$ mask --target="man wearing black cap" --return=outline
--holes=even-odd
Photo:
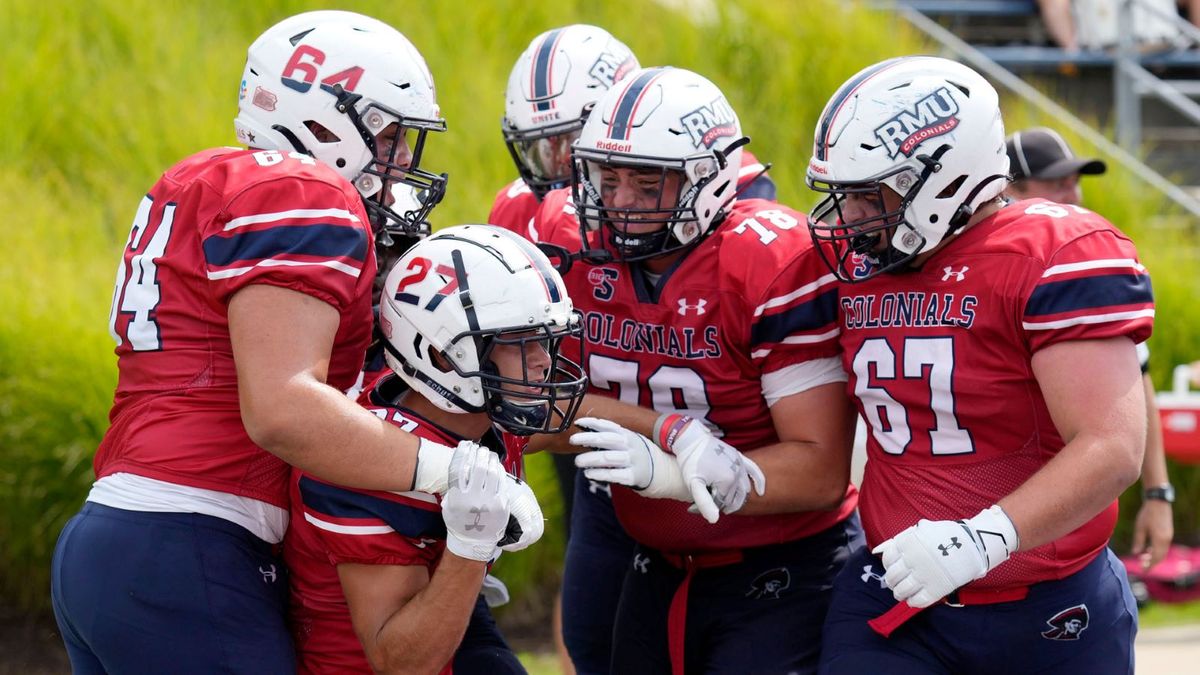
[[[1098,175],[1106,172],[1106,165],[1102,160],[1077,158],[1061,135],[1046,127],[1037,127],[1014,133],[1007,138],[1007,148],[1013,180],[1008,189],[1008,195],[1017,201],[1037,197],[1064,204],[1080,204],[1082,195],[1079,180],[1080,175]]]
[[[1099,175],[1107,171],[1103,160],[1076,157],[1060,134],[1050,128],[1037,127],[1012,133],[1006,140],[1012,178],[1005,195],[1015,201],[1039,198],[1062,204],[1079,205],[1082,200],[1082,192],[1079,182],[1080,175]],[[1168,480],[1159,415],[1153,383],[1146,371],[1150,352],[1143,343],[1137,346],[1142,365],[1148,423],[1145,452],[1142,469],[1143,501],[1136,518],[1132,550],[1140,557],[1144,570],[1159,562],[1165,555],[1173,537],[1172,505],[1175,492]]]

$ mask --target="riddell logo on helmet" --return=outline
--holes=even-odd
[[[604,139],[598,139],[595,143],[596,149],[622,152],[626,152],[632,149],[632,143],[621,142]]]
[[[680,121],[691,137],[694,146],[698,148],[702,147],[711,148],[719,138],[732,136],[736,134],[736,117],[732,109],[724,97],[719,97],[710,103],[688,113],[681,117]]]
[[[948,133],[956,128],[961,120],[956,116],[960,108],[947,86],[941,88],[917,102],[910,110],[902,111],[875,129],[875,137],[888,148],[889,157],[894,158],[901,154],[910,157],[921,143],[928,139]]]

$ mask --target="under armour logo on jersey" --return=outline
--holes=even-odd
[[[650,562],[649,556],[640,554],[635,554],[633,561],[633,567],[640,573],[644,574],[648,573],[648,566]]]
[[[262,575],[265,583],[274,583],[278,577],[276,568],[274,564],[270,564],[267,568],[259,567],[258,570]]]
[[[944,275],[943,273],[942,281],[949,281],[952,277],[956,282],[963,281],[965,277],[965,273],[969,270],[969,266],[964,265],[960,270],[955,271],[952,266],[947,266],[943,268]]]
[[[871,565],[869,564],[862,567],[864,572],[861,576],[861,578],[864,583],[868,583],[872,578],[878,581],[881,589],[887,588],[883,575],[875,573]]]
[[[694,303],[689,303],[685,297],[678,300],[678,313],[683,316],[687,315],[688,311],[693,311],[697,315],[703,315],[706,311],[707,300],[703,298]]]
[[[950,556],[949,549],[952,547],[957,549],[962,548],[962,544],[959,542],[958,537],[951,537],[950,542],[945,545],[938,545],[938,548],[941,552],[943,556]]]
[[[603,493],[611,499],[612,495],[611,486],[607,483],[591,480],[589,478],[588,483],[589,483],[588,488],[590,493],[593,494]]]
[[[481,531],[485,528],[481,523],[482,516],[490,511],[487,507],[475,507],[470,509],[470,513],[474,514],[475,518],[474,522],[465,525],[465,531],[477,530]]]
[[[1042,637],[1052,640],[1078,640],[1089,624],[1089,611],[1084,603],[1061,611],[1046,621],[1052,628],[1041,633]]]

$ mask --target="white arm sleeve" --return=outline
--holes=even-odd
[[[843,369],[840,357],[831,357],[823,359],[817,359],[785,367],[762,375],[761,380],[763,395],[769,408],[782,398],[822,385],[835,382],[846,382],[849,378]]]

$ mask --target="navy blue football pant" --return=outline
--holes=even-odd
[[[271,546],[236,524],[207,515],[126,511],[89,502],[67,524],[59,537],[52,563],[52,599],[54,612],[75,674],[112,673],[295,673],[295,657],[286,619],[288,583],[282,561],[273,554]]]
[[[834,580],[852,553],[863,546],[863,534],[856,513],[843,522],[812,536],[792,542],[741,550],[739,562],[695,570],[689,583],[683,637],[683,664],[685,673],[769,674],[816,673],[824,618],[830,601]],[[677,559],[670,560],[652,549],[638,546],[625,578],[616,620],[611,673],[671,674],[669,625],[672,602],[686,576]]]
[[[1137,627],[1137,611],[1122,564],[1107,548],[1083,569],[1064,579],[1033,584],[1024,600],[993,604],[959,606],[937,603],[918,614],[885,638],[874,632],[866,623],[896,605],[892,593],[882,584],[883,567],[877,558],[864,549],[849,562],[835,584],[834,601],[825,625],[820,673],[827,674],[887,673],[891,675],[932,674],[1086,673],[1093,675],[1133,673],[1133,645]]]
[[[515,675],[527,673],[499,631],[484,598],[481,595],[476,604],[462,641],[453,658],[452,669],[455,675]]]
[[[610,671],[613,624],[624,578],[632,557],[635,544],[619,523],[614,512],[609,484],[588,480],[580,470],[575,478],[570,534],[567,544],[562,585],[562,628],[564,643],[578,675],[607,675]]]

